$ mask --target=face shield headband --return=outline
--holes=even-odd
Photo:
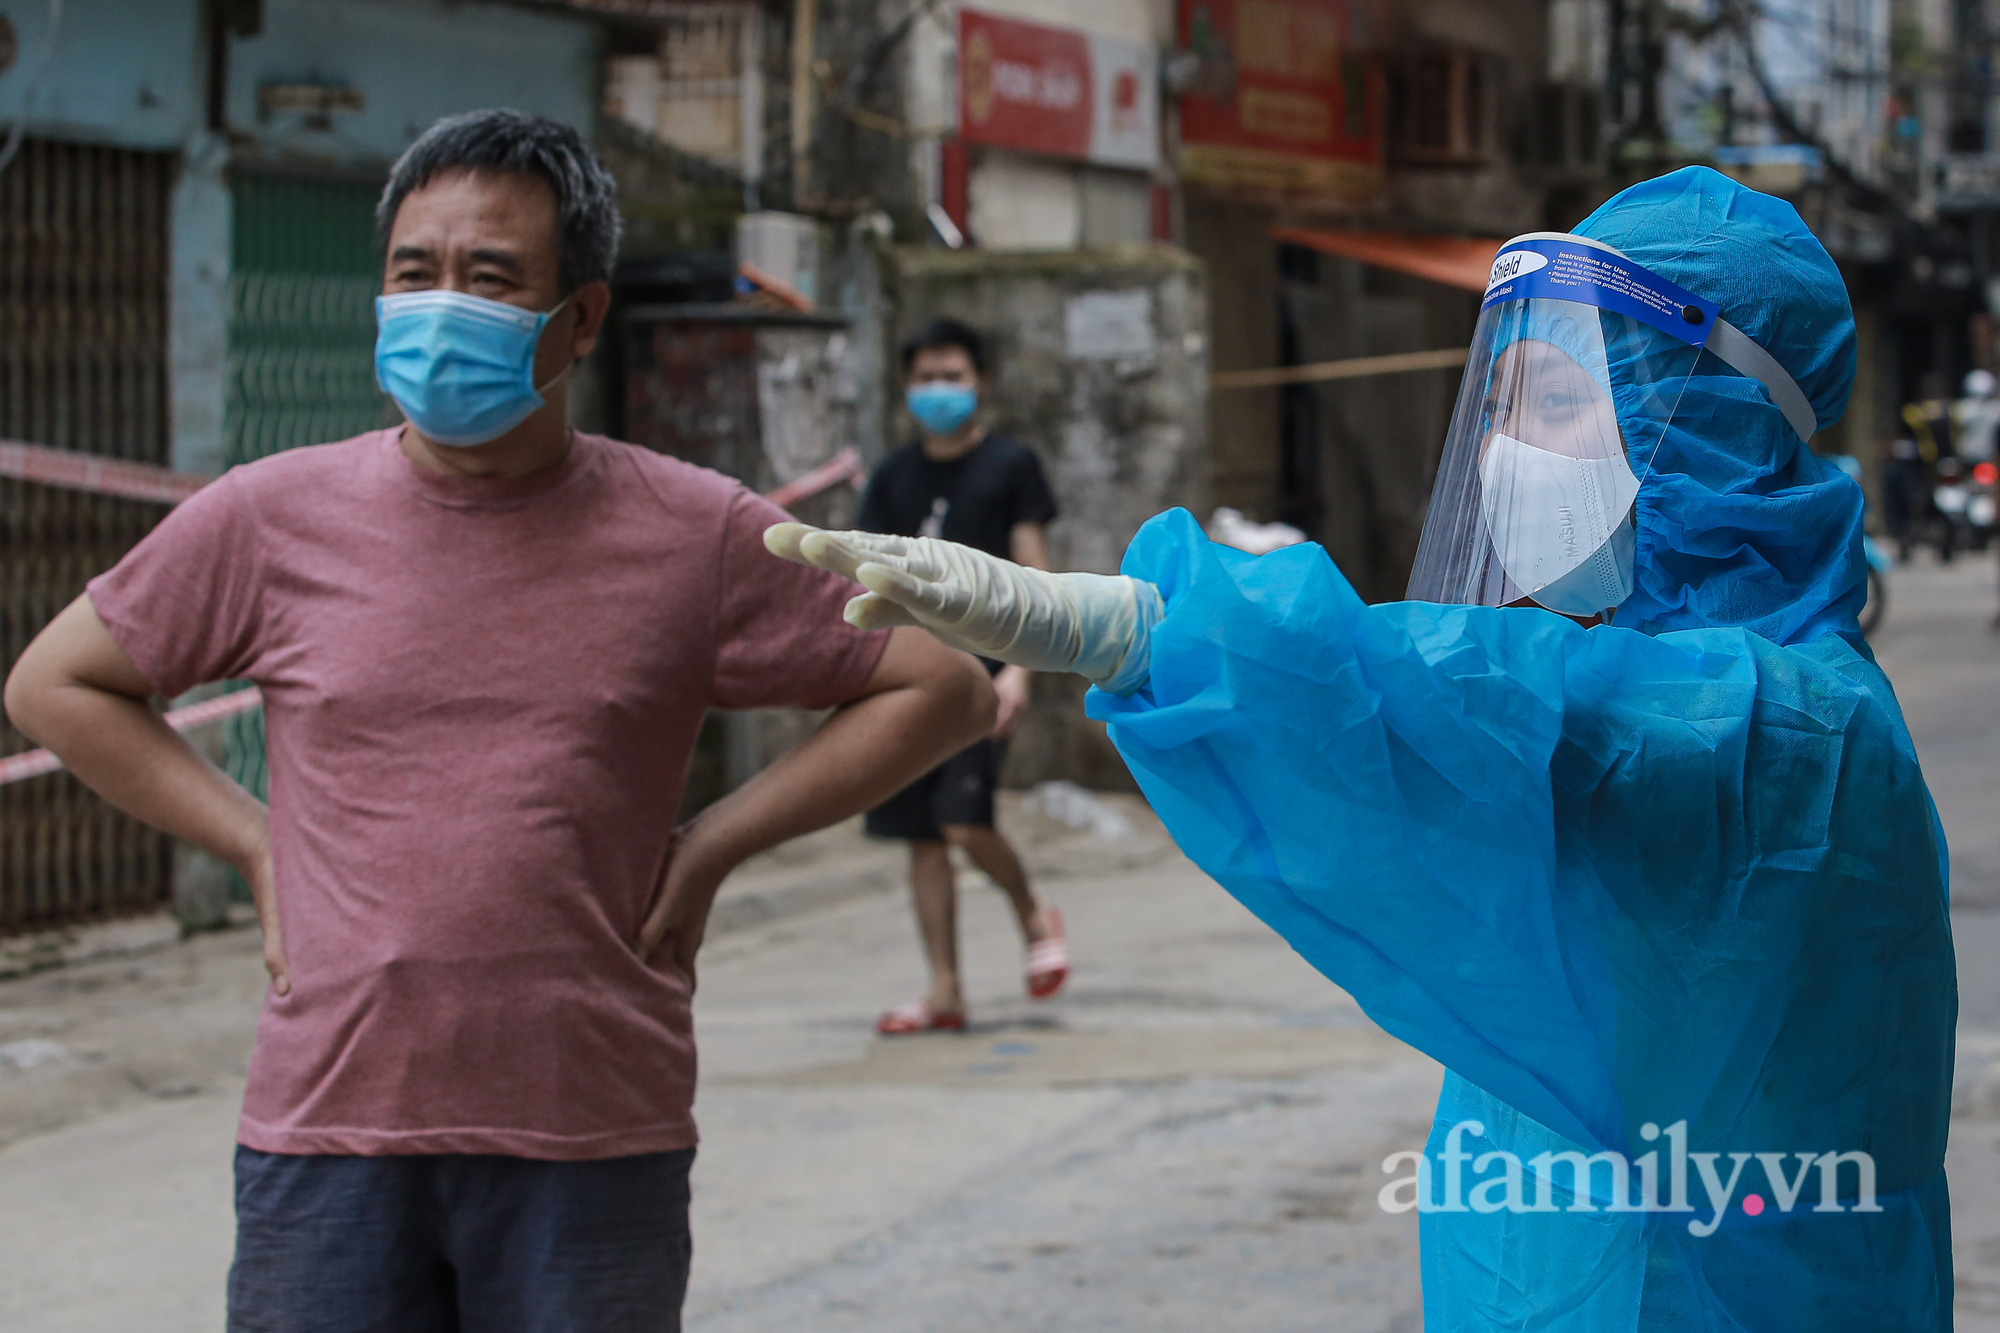
[[[1817,423],[1804,395],[1776,360],[1722,317],[1716,304],[1667,281],[1601,243],[1568,234],[1536,233],[1510,240],[1496,256],[1443,454],[1409,592],[1416,601],[1503,606],[1526,600],[1571,616],[1592,616],[1618,606],[1632,592],[1634,537],[1633,506],[1652,457],[1704,349],[1762,385],[1801,438],[1809,438]]]

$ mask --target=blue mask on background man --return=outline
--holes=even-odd
[[[379,384],[423,435],[441,445],[467,447],[485,444],[512,429],[545,402],[533,380],[534,358],[542,330],[567,299],[545,313],[454,291],[427,290],[377,297],[376,371]]]
[[[977,406],[978,396],[974,387],[946,382],[931,382],[910,388],[906,395],[906,403],[912,415],[927,432],[937,435],[949,435],[965,424]]]

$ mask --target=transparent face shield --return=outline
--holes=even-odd
[[[1595,616],[1621,604],[1633,589],[1634,502],[1704,346],[1717,323],[1717,308],[1598,244],[1570,236],[1539,234],[1510,241],[1497,256],[1443,452],[1408,596],[1419,601],[1500,606],[1528,601],[1576,617]]]

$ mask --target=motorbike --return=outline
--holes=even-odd
[[[2000,497],[1996,497],[1996,488],[2000,486],[2000,466],[1990,460],[1983,460],[1972,466],[1966,509],[1966,518],[1973,549],[1984,550],[1993,539],[1996,524],[2000,524]]]
[[[1968,514],[1972,494],[1969,477],[1961,461],[1953,456],[1938,459],[1935,468],[1935,482],[1931,497],[1940,563],[1948,563],[1962,546],[1972,546],[1974,537]]]

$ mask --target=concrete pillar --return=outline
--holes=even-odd
[[[201,134],[188,144],[170,205],[170,287],[169,342],[172,436],[170,462],[176,469],[216,474],[223,470],[231,224],[231,199],[225,175],[228,159],[227,144],[217,136]]]
[[[232,204],[226,173],[231,155],[225,138],[197,129],[189,136],[169,206],[169,398],[171,433],[169,463],[174,469],[214,475],[224,471]],[[187,844],[175,844],[172,907],[183,934],[226,928],[236,876],[217,859]],[[214,729],[200,739],[212,762],[221,761],[220,732]],[[197,690],[188,700],[217,692],[213,686]]]

